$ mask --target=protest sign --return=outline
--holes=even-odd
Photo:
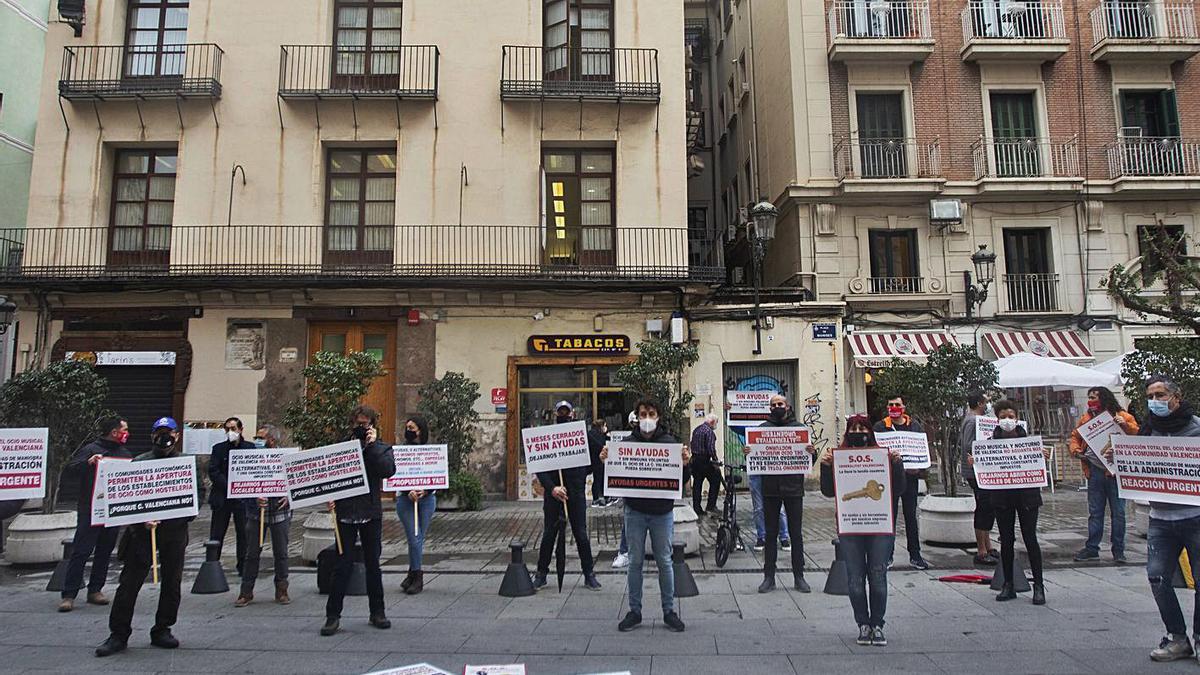
[[[876,433],[876,441],[880,447],[889,450],[894,450],[900,454],[904,464],[904,468],[916,470],[927,469],[931,466],[930,452],[927,435],[921,432],[893,431],[895,432]]]
[[[464,675],[526,675],[526,669],[524,664],[511,664],[507,665],[484,665],[480,666],[472,665],[466,665],[464,668]]]
[[[107,468],[118,462],[130,462],[131,458],[104,457],[96,463],[94,468],[95,476],[91,498],[91,523],[93,527],[104,527],[107,516],[104,494],[107,477]]]
[[[666,499],[681,499],[683,477],[682,444],[619,443],[610,447],[605,469],[605,496],[620,497]]]
[[[620,431],[610,431],[608,435],[608,444],[611,445],[625,441],[630,436],[632,432],[627,430],[622,430]]]
[[[195,457],[182,457],[132,462],[113,462],[104,470],[104,526],[111,527],[181,518],[194,517],[198,514],[196,461]]]
[[[522,429],[522,443],[525,455],[527,471],[532,474],[590,465],[591,461],[588,446],[586,424],[582,420],[566,423]]]
[[[1040,488],[1048,485],[1047,469],[1041,436],[979,441],[973,443],[973,465],[978,485],[983,489],[1001,489]]]
[[[770,418],[770,399],[778,394],[774,391],[728,391],[727,396],[727,425],[732,426],[747,427],[756,426]]]
[[[227,493],[229,498],[266,498],[283,497],[288,495],[287,479],[282,460],[285,455],[298,452],[300,448],[289,448],[257,449],[239,449],[230,451],[227,478]]]
[[[975,440],[979,441],[986,440],[991,440],[998,425],[998,418],[989,416],[980,415],[975,417]]]
[[[745,455],[747,475],[788,475],[809,473],[812,469],[812,456],[808,450],[810,439],[810,430],[806,427],[757,427],[746,430],[747,445],[750,451]]]
[[[449,488],[449,474],[448,445],[404,445],[392,446],[396,467],[396,473],[384,482],[383,491],[435,490],[444,490]]]
[[[226,440],[226,431],[221,428],[192,428],[188,427],[183,430],[183,455],[210,456],[213,446]]]
[[[366,675],[451,675],[450,673],[427,663],[420,663],[386,670],[375,671]]]
[[[1111,437],[1114,464],[1117,470],[1119,496],[1124,499],[1134,499],[1190,505],[1200,505],[1200,437],[1172,437],[1130,436],[1117,434]]]
[[[1078,431],[1088,447],[1084,455],[1099,462],[1111,473],[1116,474],[1115,465],[1104,456],[1104,452],[1108,445],[1110,436],[1121,431],[1115,419],[1109,412],[1105,412],[1093,418],[1079,427]]]
[[[882,448],[855,448],[851,449],[834,449],[833,454],[833,469],[838,535],[893,534],[892,505],[891,461],[887,450]]]
[[[288,482],[288,499],[294,509],[323,504],[327,502],[369,493],[369,488],[363,460],[362,447],[357,439],[286,455],[282,459]]]
[[[0,500],[40,499],[46,497],[46,472],[48,445],[48,428],[7,428],[0,430]]]

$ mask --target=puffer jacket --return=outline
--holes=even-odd
[[[1094,463],[1085,456],[1088,446],[1078,429],[1091,420],[1096,416],[1089,412],[1085,412],[1077,421],[1069,440],[1069,453],[1080,460],[1084,477],[1089,479]],[[1140,428],[1135,418],[1128,412],[1120,410],[1113,417],[1123,419],[1134,435],[1139,434]],[[1113,475],[1105,469],[1105,475]]]

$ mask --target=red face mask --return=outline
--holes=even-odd
[[[1100,401],[1088,401],[1087,405],[1088,411],[1094,413],[1100,411],[1102,407]]]
[[[118,434],[116,439],[118,443],[122,445],[126,444],[129,436],[129,431],[123,431]]]
[[[889,406],[888,411],[889,417],[894,418],[899,418],[903,416],[905,409],[903,406]]]

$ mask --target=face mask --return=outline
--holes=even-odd
[[[226,437],[230,443],[237,443],[241,436],[239,432],[233,431],[227,431]]]
[[[405,436],[406,442],[411,443],[415,443],[418,439],[418,433],[419,432],[407,429],[405,431]]]
[[[849,446],[854,447],[866,447],[868,440],[868,434],[860,432],[852,432],[847,435],[847,441]]]
[[[172,437],[168,434],[163,434],[155,437],[153,440],[153,445],[158,448],[165,449],[171,446],[174,442]]]
[[[1101,403],[1098,401],[1088,401],[1087,408],[1090,412],[1095,413],[1101,411]]]
[[[998,427],[1007,432],[1010,432],[1016,429],[1018,425],[1018,421],[1016,419],[1008,418],[998,420]]]
[[[1167,401],[1149,400],[1147,403],[1149,410],[1153,415],[1160,417],[1166,417],[1170,415],[1169,403]]]
[[[117,436],[116,441],[122,445],[126,444],[129,437],[129,431],[121,431]]]
[[[785,420],[787,416],[787,412],[786,408],[772,408],[770,413],[770,417],[772,421],[777,422],[781,422]]]
[[[904,413],[904,407],[898,406],[890,406],[888,409],[888,416],[894,419],[902,417]]]
[[[254,446],[261,449],[266,447],[266,439],[262,438],[255,438],[253,441]]]
[[[566,423],[571,421],[570,415],[556,415],[556,422],[561,424],[562,423]]]
[[[353,437],[361,442],[366,440],[367,435],[367,427],[363,426],[356,426],[353,431]]]
[[[650,435],[657,429],[658,421],[657,419],[644,418],[639,420],[639,428],[643,435]]]

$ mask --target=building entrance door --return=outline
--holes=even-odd
[[[317,351],[329,351],[345,355],[351,352],[366,352],[380,361],[384,369],[384,374],[372,382],[362,402],[380,413],[379,438],[388,444],[397,443],[395,431],[398,426],[394,418],[396,413],[396,324],[388,322],[364,322],[360,323],[314,323],[310,325],[309,345],[310,359]]]

